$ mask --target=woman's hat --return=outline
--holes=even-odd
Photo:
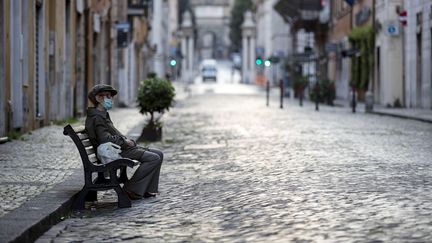
[[[96,98],[95,98],[98,93],[106,91],[110,92],[112,96],[114,96],[118,93],[117,90],[112,87],[112,86],[104,84],[97,84],[92,88],[88,94],[88,98],[94,103],[96,102]]]

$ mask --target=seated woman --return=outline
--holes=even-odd
[[[143,148],[138,146],[134,140],[129,139],[116,129],[113,124],[107,111],[112,108],[113,102],[112,97],[116,95],[117,91],[109,85],[102,84],[98,84],[89,92],[88,97],[91,102],[87,110],[87,115],[85,123],[85,127],[91,142],[95,149],[101,144],[108,142],[114,143],[120,146],[122,151],[120,155],[125,158],[136,160],[142,162],[131,178],[125,183],[123,188],[131,200],[140,199],[144,197],[150,197],[155,196],[158,191],[159,178],[161,166],[163,159],[163,154],[160,150]]]

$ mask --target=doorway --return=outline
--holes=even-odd
[[[45,112],[45,67],[44,63],[45,57],[44,51],[45,47],[44,42],[44,25],[43,2],[36,2],[35,28],[35,77],[34,88],[35,96],[34,94],[35,102],[35,118],[41,122],[37,126],[42,126],[44,116]]]
[[[4,81],[5,73],[4,69],[5,59],[4,61],[5,55],[5,45],[4,40],[5,42],[4,35],[5,30],[4,25],[4,5],[3,1],[0,1],[0,137],[5,135],[6,131],[6,113],[4,108],[5,96],[5,79]]]

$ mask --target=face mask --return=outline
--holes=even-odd
[[[113,103],[112,99],[111,99],[104,97],[104,100],[102,104],[103,106],[106,110],[110,110],[112,108],[113,104]]]

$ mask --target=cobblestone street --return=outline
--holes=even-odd
[[[156,198],[134,201],[132,208],[117,209],[113,194],[105,194],[99,201],[95,210],[76,212],[69,218],[56,225],[39,238],[38,242],[64,242],[68,241],[107,242],[119,241],[132,242],[368,242],[428,242],[432,241],[432,125],[426,123],[361,113],[351,114],[348,109],[322,106],[319,112],[314,111],[312,104],[308,103],[302,108],[292,101],[283,110],[278,108],[275,99],[267,109],[263,96],[249,95],[238,96],[234,95],[207,94],[183,100],[164,117],[164,141],[153,145],[163,149],[166,155],[161,174],[160,193]]]

